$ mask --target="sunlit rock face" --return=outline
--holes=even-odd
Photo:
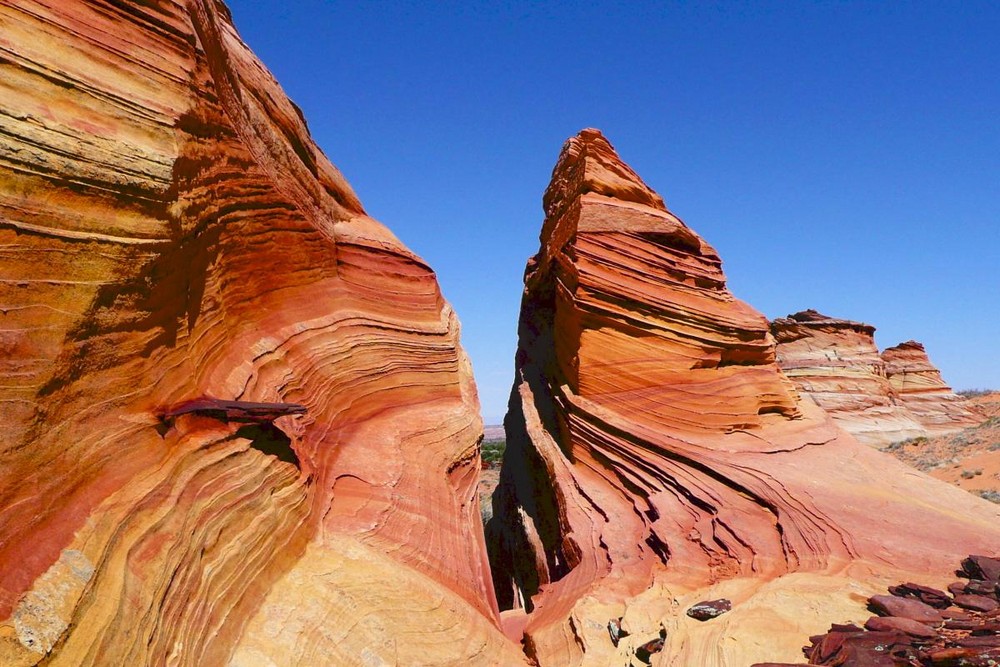
[[[962,398],[954,393],[944,381],[939,371],[930,360],[922,344],[911,340],[886,349],[882,354],[888,379],[902,401],[931,436],[952,433],[977,424],[981,421],[967,409]]]
[[[349,185],[310,139],[302,115],[236,34],[225,6],[211,0],[122,2],[0,1],[0,412],[0,665],[125,665],[518,664],[523,654],[500,633],[475,496],[481,423],[469,364],[458,343],[458,323],[428,266],[365,212]]]
[[[775,320],[770,326],[777,343],[777,358],[779,366],[803,394],[807,395],[831,415],[838,425],[852,434],[862,443],[879,446],[926,434],[924,427],[904,404],[887,377],[885,363],[879,354],[874,338],[875,327],[867,324],[825,316],[814,310],[807,310]]]
[[[516,374],[506,421],[507,451],[487,533],[496,590],[507,632],[523,638],[527,653],[542,665],[625,665],[649,642],[665,635],[662,649],[650,656],[653,665],[744,666],[756,662],[801,662],[802,637],[828,630],[831,621],[866,620],[865,599],[891,582],[949,577],[956,557],[1000,545],[1000,513],[994,505],[922,475],[852,438],[811,401],[803,400],[775,362],[775,344],[764,317],[728,292],[717,253],[665,207],[662,200],[622,161],[598,130],[585,130],[565,144],[544,199],[545,217],[538,254],[528,262],[519,328]],[[729,600],[733,609],[704,623],[684,613],[698,602]]]

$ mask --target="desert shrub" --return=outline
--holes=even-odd
[[[904,440],[893,442],[885,447],[885,451],[896,451],[911,445],[923,445],[927,443],[929,438],[920,436],[919,437],[909,438]]]
[[[961,472],[961,477],[964,479],[970,479],[974,477],[982,474],[982,469],[976,469],[974,470],[966,469]]]
[[[975,491],[976,494],[985,499],[991,502],[995,503],[1000,504],[1000,492],[993,490],[988,490],[984,489]]]
[[[965,446],[970,444],[970,435],[967,429],[966,431],[962,431],[954,435],[949,438],[949,443],[953,446]]]
[[[505,449],[506,440],[483,441],[481,448],[481,457],[483,461],[492,464],[499,464],[502,460]]]
[[[956,392],[957,394],[966,398],[973,398],[987,395],[995,392],[998,390],[978,388],[967,389]]]

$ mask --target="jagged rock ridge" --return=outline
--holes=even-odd
[[[238,36],[223,4],[209,0],[131,2],[0,1],[0,350],[0,664],[73,665],[518,664],[524,655],[500,633],[475,499],[481,422],[469,364],[458,343],[459,326],[429,267],[366,213],[346,181],[311,140],[300,112]],[[193,401],[205,410],[176,409]]]
[[[996,507],[919,474],[851,438],[812,402],[803,401],[775,363],[775,345],[764,317],[729,294],[717,253],[664,206],[596,130],[585,130],[565,144],[545,197],[540,251],[527,263],[514,382],[506,422],[507,450],[487,534],[495,584],[507,631],[523,635],[527,651],[540,665],[623,664],[656,637],[667,636],[653,664],[743,665],[762,660],[796,660],[801,638],[864,612],[863,600],[888,579],[913,579],[908,573],[945,575],[957,553],[992,548],[1000,537]],[[731,599],[733,611],[703,624],[683,616],[683,610],[699,600]],[[609,640],[608,627],[619,626],[617,646]]]

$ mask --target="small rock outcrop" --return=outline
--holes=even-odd
[[[543,201],[545,212],[538,253],[527,264],[515,364],[516,373],[506,420],[507,448],[487,535],[497,595],[507,633],[522,637],[528,655],[542,666],[627,664],[663,627],[662,646],[652,664],[741,667],[762,660],[794,661],[800,655],[801,639],[851,615],[864,619],[864,600],[891,580],[918,581],[928,572],[945,570],[958,553],[983,552],[1000,542],[1000,508],[920,473],[855,440],[814,403],[803,400],[776,363],[775,344],[766,318],[728,292],[718,253],[664,206],[663,200],[626,165],[598,130],[585,130],[565,143]],[[705,623],[687,617],[684,611],[702,600],[730,599],[732,611]],[[609,635],[609,617],[630,633]]]
[[[686,612],[687,616],[700,621],[706,621],[717,617],[731,610],[731,601],[727,599],[720,599],[716,600],[709,600],[700,602],[689,608]]]
[[[911,340],[884,350],[881,356],[885,364],[886,375],[894,391],[901,401],[920,423],[929,435],[942,435],[955,432],[978,424],[980,420],[966,407],[964,399],[957,395],[944,381],[939,371],[931,362],[922,343]]]

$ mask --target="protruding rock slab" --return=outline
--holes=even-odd
[[[500,632],[475,498],[481,425],[471,368],[458,342],[459,325],[430,268],[366,213],[349,185],[312,141],[300,112],[239,37],[223,4],[215,0],[134,2],[0,1],[0,665],[202,665],[245,664],[519,664],[523,653]],[[162,409],[201,395],[238,401],[175,409],[172,427],[163,429]],[[288,438],[272,452],[267,437]],[[274,416],[281,431],[262,427]]]
[[[272,422],[284,416],[301,415],[307,413],[307,406],[293,403],[275,403],[236,401],[208,398],[202,398],[180,403],[162,412],[162,419],[169,422],[184,414],[193,414],[210,417],[224,421],[259,423]]]
[[[869,604],[873,610],[882,615],[909,619],[918,622],[931,624],[941,622],[943,618],[938,611],[934,608],[916,599],[899,597],[894,595],[878,595],[870,597]]]
[[[519,328],[516,374],[506,421],[507,450],[487,535],[500,606],[517,609],[527,651],[540,665],[606,665],[624,661],[632,641],[611,644],[606,622],[622,613],[633,638],[652,636],[661,625],[668,630],[658,664],[742,667],[763,660],[794,662],[800,654],[801,638],[852,616],[859,625],[869,616],[863,601],[890,580],[919,581],[929,572],[948,572],[958,552],[983,552],[1000,541],[1000,511],[994,506],[920,474],[850,437],[812,402],[803,401],[775,363],[775,345],[766,319],[727,291],[718,253],[668,210],[596,130],[585,130],[565,144],[544,199],[545,214],[538,254],[528,262]],[[700,623],[683,615],[697,600],[731,598],[734,609],[714,622]]]
[[[720,599],[716,600],[709,600],[700,602],[689,608],[686,612],[687,616],[700,621],[707,621],[718,617],[732,609],[731,601],[727,599]]]

